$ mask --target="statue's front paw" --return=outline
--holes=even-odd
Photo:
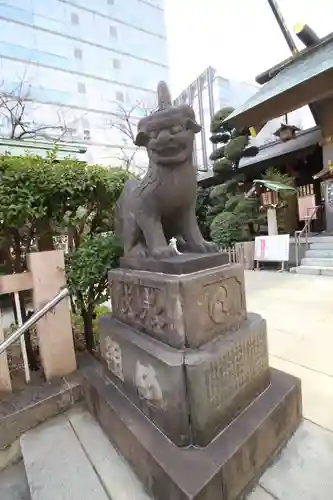
[[[210,253],[214,253],[219,252],[219,248],[215,243],[204,240],[203,244],[205,248],[205,252]]]
[[[217,253],[219,250],[218,246],[215,243],[206,241],[207,240],[204,240],[198,243],[187,245],[186,251],[192,252],[195,253]]]
[[[139,243],[129,251],[126,253],[125,254],[126,257],[138,257],[143,258],[147,256],[147,248],[143,245]]]
[[[169,246],[164,246],[162,247],[158,247],[154,249],[152,253],[152,257],[156,259],[161,259],[171,257],[177,255],[177,253],[174,248],[173,248]]]

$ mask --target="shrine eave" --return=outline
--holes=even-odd
[[[235,127],[239,128],[257,126],[290,112],[303,106],[323,99],[333,95],[333,39],[331,36],[324,39],[321,43],[306,50],[298,55],[288,64],[273,78],[269,81],[239,108],[234,111],[225,121]]]

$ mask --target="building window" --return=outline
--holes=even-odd
[[[110,36],[114,38],[117,38],[117,30],[115,26],[110,26],[109,30],[110,32]]]
[[[85,83],[79,82],[78,85],[78,92],[82,94],[85,94],[86,92],[86,88]]]
[[[115,69],[119,69],[121,68],[121,64],[119,59],[114,59],[113,62],[113,68]]]
[[[77,13],[71,13],[71,24],[74,25],[78,25],[79,23],[79,17]]]
[[[89,140],[91,139],[90,130],[88,129],[84,129],[84,140]]]
[[[74,57],[77,59],[82,60],[82,50],[79,48],[75,48],[74,51]]]
[[[116,91],[116,100],[122,102],[124,102],[124,96],[123,92],[119,91]]]
[[[65,132],[65,136],[70,139],[73,139],[77,133],[77,129],[76,128],[66,127]]]

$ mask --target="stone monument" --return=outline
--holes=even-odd
[[[165,82],[158,85],[158,110],[140,121],[136,143],[146,147],[150,162],[146,176],[141,180],[132,180],[127,183],[117,206],[116,229],[124,244],[124,254],[120,268],[109,272],[113,314],[102,318],[100,325],[100,340],[102,363],[88,363],[84,370],[84,389],[88,406],[119,450],[130,463],[152,497],[158,500],[232,500],[243,497],[257,481],[263,471],[299,425],[302,416],[300,380],[281,372],[269,368],[266,323],[258,314],[247,313],[244,284],[244,273],[241,266],[228,264],[228,258],[202,237],[195,218],[196,184],[196,171],[192,161],[194,134],[200,130],[192,109],[186,105],[174,108]],[[177,237],[177,245],[167,243]]]

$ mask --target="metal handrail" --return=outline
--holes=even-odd
[[[306,248],[308,245],[308,229],[311,223],[318,211],[320,207],[320,205],[311,208],[310,210],[314,209],[313,210],[312,214],[308,217],[306,221],[302,230],[300,231],[295,231],[295,240],[296,248],[295,246],[296,254],[296,266],[298,266],[299,260],[299,252],[300,238],[301,238],[303,234],[305,234],[306,242]]]
[[[0,345],[0,355],[18,339],[28,330],[33,326],[62,300],[70,294],[68,288],[64,288],[52,299],[45,305],[38,310],[21,326],[11,335],[4,341]]]

